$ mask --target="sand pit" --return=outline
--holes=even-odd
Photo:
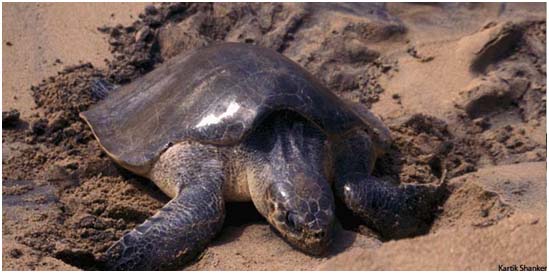
[[[203,254],[183,270],[301,270],[314,269],[387,270],[391,269],[430,270],[497,270],[499,265],[546,266],[546,106],[546,12],[544,4],[414,4],[400,3],[378,4],[361,3],[339,4],[154,4],[35,4],[3,3],[3,115],[2,120],[3,270],[57,270],[102,269],[99,258],[118,238],[146,219],[169,200],[158,188],[148,181],[118,167],[101,149],[87,126],[77,115],[100,100],[91,91],[92,82],[100,79],[123,85],[147,73],[166,60],[182,52],[221,41],[252,43],[275,49],[305,67],[340,97],[364,104],[381,117],[389,127],[395,141],[388,153],[378,161],[374,174],[397,183],[439,183],[443,178],[448,182],[449,191],[428,234],[387,242],[343,210],[338,210],[339,225],[334,244],[324,258],[311,257],[294,250],[278,237],[250,204],[229,205],[225,227]]]

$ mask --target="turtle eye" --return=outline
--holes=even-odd
[[[301,232],[301,226],[298,224],[299,222],[297,215],[294,212],[290,211],[286,213],[286,224],[292,229],[298,232]]]

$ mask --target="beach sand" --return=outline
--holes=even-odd
[[[156,5],[145,12],[146,3],[3,3],[2,68],[3,141],[2,146],[2,230],[3,270],[58,270],[101,269],[96,259],[123,234],[148,218],[169,200],[152,183],[117,167],[100,148],[87,127],[78,117],[78,112],[97,102],[90,92],[90,81],[101,77],[118,84],[124,84],[146,73],[165,60],[185,51],[219,41],[250,42],[275,49],[303,66],[340,97],[366,105],[389,126],[395,142],[386,155],[379,159],[374,174],[402,183],[448,183],[450,191],[429,232],[425,235],[397,240],[381,240],[377,235],[345,213],[338,215],[340,221],[333,245],[325,257],[311,257],[293,249],[275,234],[250,204],[229,205],[225,227],[199,258],[184,269],[191,270],[498,270],[500,265],[546,266],[546,85],[546,13],[545,4],[411,4],[407,3],[285,4],[226,4]]]

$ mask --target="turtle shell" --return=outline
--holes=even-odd
[[[321,128],[329,135],[339,134],[365,122],[359,113],[337,97],[297,64],[273,50],[247,44],[231,43],[223,43],[196,50],[174,57],[149,73],[127,85],[121,87],[104,100],[80,115],[89,124],[99,142],[109,155],[122,165],[144,175],[154,160],[173,143],[190,140],[217,145],[233,145],[238,143],[271,112],[281,110],[289,110],[297,112]]]

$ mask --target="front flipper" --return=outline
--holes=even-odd
[[[110,94],[118,88],[121,86],[112,83],[104,79],[93,79],[91,85],[91,95],[95,98],[99,100],[103,100],[104,99]]]
[[[440,187],[413,184],[398,186],[369,175],[362,173],[355,173],[344,177],[340,177],[336,184],[336,192],[339,197],[353,213],[360,217],[369,226],[380,232],[383,237],[388,238],[402,238],[426,233],[432,223],[439,200],[442,195]]]
[[[336,144],[334,152],[335,182],[335,190],[336,194],[352,212],[361,218],[367,225],[381,233],[384,238],[400,238],[423,234],[427,232],[434,218],[436,210],[444,194],[445,187],[415,184],[403,185],[396,185],[370,175],[375,161],[374,147],[368,135],[362,131],[356,131],[346,137]]]
[[[106,251],[104,258],[108,270],[141,270],[172,269],[180,267],[195,257],[206,247],[208,243],[221,228],[224,218],[224,203],[222,199],[221,188],[214,188],[203,185],[195,185],[184,189],[172,200],[168,203],[156,214],[127,234]]]
[[[104,256],[107,268],[113,270],[136,270],[169,269],[179,268],[187,262],[197,256],[222,227],[225,213],[224,208],[223,191],[224,175],[222,163],[214,147],[198,144],[181,143],[173,146],[163,153],[148,176],[169,196],[176,196],[156,214],[127,234],[110,248]]]

